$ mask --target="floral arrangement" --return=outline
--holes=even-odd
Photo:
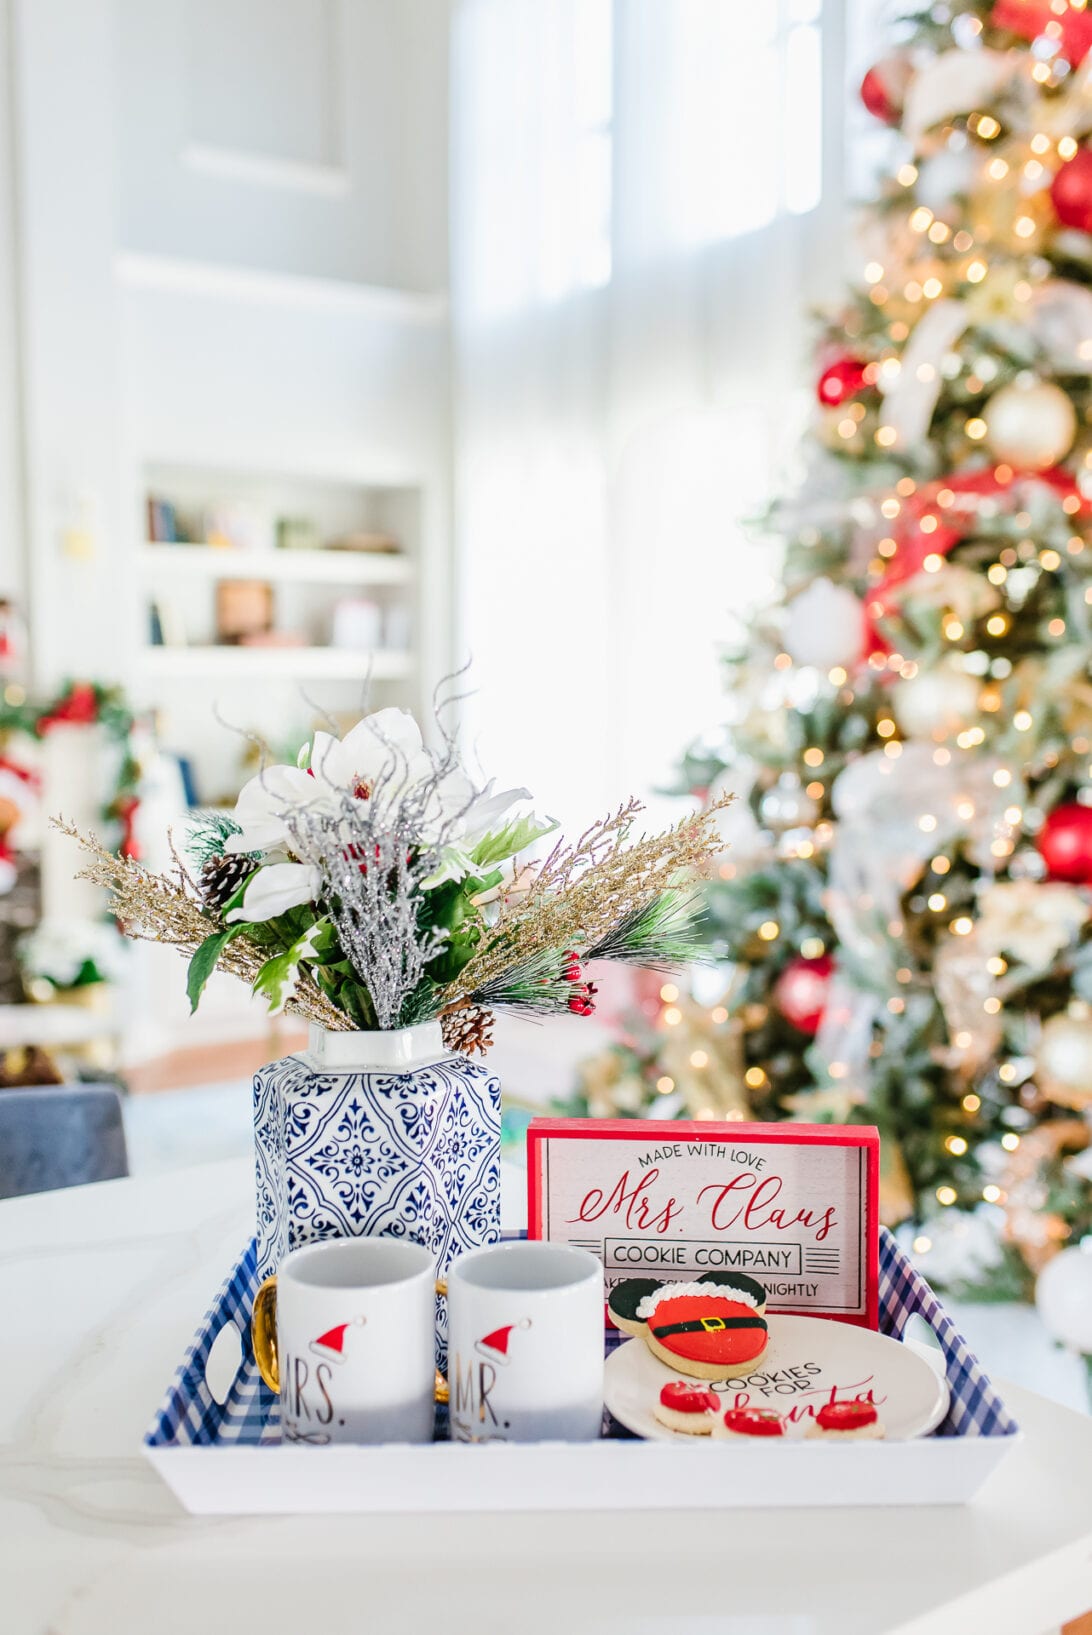
[[[215,968],[242,978],[277,1011],[295,1012],[332,1030],[390,1030],[438,1018],[450,1049],[484,1051],[491,1041],[493,1012],[504,1009],[537,1016],[592,1013],[596,989],[586,967],[603,958],[668,969],[697,953],[699,904],[690,887],[723,845],[716,820],[723,801],[660,833],[633,837],[640,804],[632,800],[589,827],[573,844],[559,839],[538,862],[519,859],[557,827],[551,820],[515,811],[531,799],[527,791],[479,787],[466,771],[441,706],[437,711],[438,750],[427,749],[413,716],[391,707],[365,717],[341,739],[319,730],[301,751],[297,765],[268,766],[244,786],[233,812],[198,814],[172,874],[155,874],[70,829],[89,855],[83,876],[109,889],[114,912],[127,935],[172,944],[189,957],[188,992],[193,1008]]]

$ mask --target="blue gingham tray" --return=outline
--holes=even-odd
[[[446,1473],[454,1459],[481,1459],[480,1450],[447,1443],[443,1409],[437,1423],[437,1447],[329,1448],[281,1447],[277,1399],[257,1374],[248,1326],[257,1285],[255,1243],[251,1241],[224,1283],[187,1352],[145,1438],[145,1452],[190,1508],[199,1511],[445,1508],[438,1502],[408,1502],[421,1482],[435,1501],[440,1493],[432,1467],[424,1479],[419,1461],[441,1459]],[[831,1470],[815,1487],[815,1503],[909,1502],[926,1503],[963,1502],[1019,1437],[1019,1428],[937,1297],[885,1230],[880,1243],[880,1330],[900,1340],[919,1317],[927,1326],[941,1352],[950,1393],[949,1411],[932,1437],[911,1444],[808,1445],[810,1456],[818,1450]],[[627,1457],[670,1459],[689,1472],[688,1502],[733,1504],[738,1499],[693,1493],[694,1449],[674,1443],[642,1443],[608,1417],[603,1442]],[[234,1326],[242,1358],[225,1400],[218,1402],[206,1378],[206,1364],[224,1325]],[[586,1474],[564,1483],[568,1507],[583,1487],[585,1507],[634,1507],[630,1476],[588,1487]],[[584,1461],[597,1445],[503,1448],[511,1468],[532,1471],[546,1453]],[[301,1476],[317,1474],[316,1454],[325,1473],[339,1472],[334,1492],[325,1496]],[[846,1453],[871,1457],[868,1482],[838,1480],[842,1468],[859,1475],[865,1462],[843,1467]],[[788,1496],[771,1495],[748,1484],[748,1504],[790,1503]],[[419,1473],[404,1483],[403,1503],[391,1492],[392,1475],[403,1468]],[[291,1462],[293,1474],[278,1501],[275,1475]],[[809,1483],[801,1484],[795,1470],[792,1503],[808,1502]],[[518,1480],[502,1507],[519,1506],[523,1485]],[[625,1337],[608,1328],[605,1346],[608,1352]],[[525,1498],[523,1508],[543,1508],[540,1471],[538,1499]],[[480,1494],[481,1508],[501,1507],[503,1501]],[[657,1503],[664,1504],[664,1477],[657,1470]],[[498,1468],[495,1451],[487,1457],[491,1478]],[[697,1449],[709,1472],[713,1464],[706,1449]],[[378,1479],[361,1487],[363,1472]],[[739,1451],[747,1457],[765,1450],[748,1448]],[[935,1463],[935,1471],[921,1461],[923,1453]]]

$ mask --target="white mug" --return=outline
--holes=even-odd
[[[279,1393],[282,1436],[287,1441],[323,1445],[332,1443],[429,1442],[434,1429],[435,1263],[428,1249],[407,1240],[376,1237],[325,1240],[300,1247],[285,1258],[277,1274],[262,1284],[255,1301],[252,1329],[256,1361],[267,1386]]]
[[[447,1275],[450,1435],[454,1442],[584,1441],[600,1436],[603,1405],[604,1331],[604,1285],[601,1261],[587,1250],[535,1240],[482,1247],[453,1261]]]

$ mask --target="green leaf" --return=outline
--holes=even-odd
[[[306,960],[314,960],[321,945],[326,946],[333,935],[333,929],[328,920],[323,919],[316,922],[284,952],[274,955],[262,965],[253,984],[253,991],[267,999],[271,1014],[280,1014],[293,994],[298,981],[300,966]]]
[[[243,925],[235,924],[221,931],[213,933],[203,941],[191,956],[187,974],[187,993],[191,1006],[191,1014],[196,1011],[201,996],[211,976],[224,949],[234,936],[244,929]]]
[[[515,819],[501,828],[482,837],[471,851],[470,856],[476,866],[483,868],[505,861],[558,827],[557,820],[538,818],[532,814]]]

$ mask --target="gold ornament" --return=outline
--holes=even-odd
[[[1044,1024],[1035,1056],[1037,1082],[1044,1094],[1057,1104],[1080,1111],[1092,1106],[1092,1017],[1062,1012],[1052,1017]]]
[[[1044,470],[1057,464],[1072,447],[1077,428],[1076,413],[1069,395],[1053,382],[1035,381],[1027,385],[1014,382],[1003,387],[986,402],[982,416],[986,423],[986,444],[995,458],[1023,470]]]
[[[912,1214],[915,1201],[911,1179],[900,1147],[893,1137],[887,1135],[881,1143],[879,1193],[879,1210],[881,1223],[889,1227],[895,1226]]]

